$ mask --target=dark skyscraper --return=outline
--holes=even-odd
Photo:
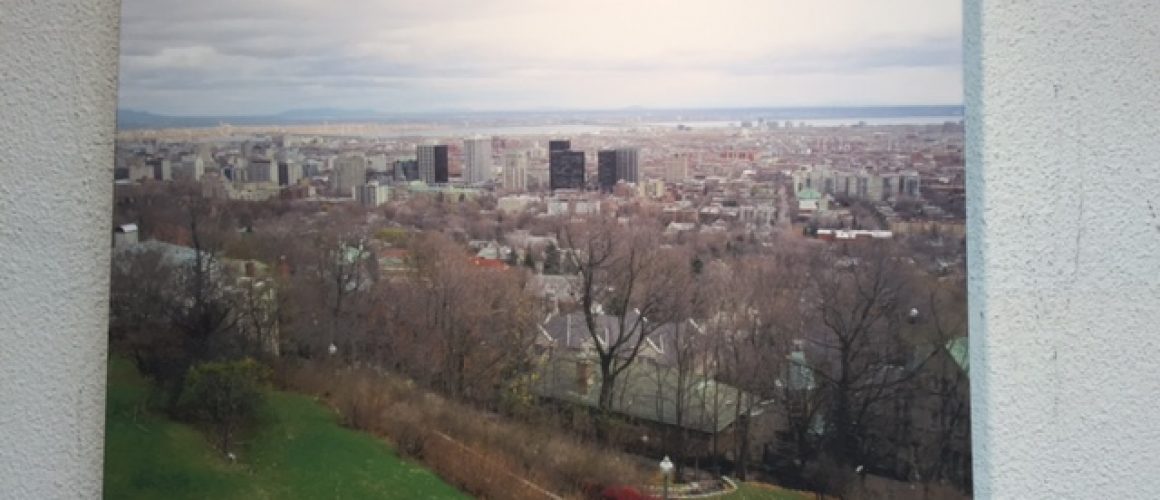
[[[435,147],[435,183],[449,183],[449,161],[448,146],[444,145]]]
[[[446,184],[449,180],[449,168],[448,145],[420,145],[417,150],[417,160],[420,179],[429,184]]]
[[[287,186],[291,184],[291,172],[290,170],[291,166],[286,162],[278,162],[277,181],[278,186]]]
[[[619,181],[624,181],[634,183],[638,182],[638,150],[634,148],[619,148],[612,150],[603,150],[598,152],[598,180],[599,188],[603,191],[611,191]]]
[[[598,152],[598,182],[600,190],[606,192],[610,192],[615,186],[618,180],[618,172],[617,151],[613,150],[602,150]]]
[[[570,150],[570,140],[550,140],[549,143],[549,152],[561,151],[565,151]]]
[[[639,160],[639,150],[635,148],[620,148],[615,150],[616,162],[616,179],[632,183],[639,182],[638,164]]]
[[[583,189],[585,181],[585,154],[581,151],[562,150],[551,152],[549,168],[549,186],[551,190],[562,189]]]
[[[394,164],[394,175],[396,180],[401,181],[413,181],[419,179],[419,175],[418,160],[397,160]]]

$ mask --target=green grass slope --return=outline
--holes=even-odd
[[[340,427],[331,411],[307,397],[278,391],[269,391],[267,409],[259,429],[240,447],[237,464],[228,464],[199,431],[146,410],[149,385],[126,360],[115,359],[110,363],[107,410],[104,497],[111,499],[319,499],[458,499],[467,497],[429,471],[398,457],[385,443],[371,436]]]
[[[771,485],[759,483],[741,483],[737,491],[718,498],[730,500],[813,500],[816,496],[809,493],[786,489]]]

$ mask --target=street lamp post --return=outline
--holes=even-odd
[[[328,355],[325,363],[332,370],[337,374],[339,370],[339,365],[335,356],[338,351],[338,347],[332,342],[328,346],[326,351]]]
[[[666,455],[660,463],[659,466],[664,480],[663,485],[662,496],[663,500],[668,500],[669,498],[668,490],[670,477],[674,469],[674,465],[668,456]]]

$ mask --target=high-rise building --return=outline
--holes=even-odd
[[[549,186],[550,190],[563,189],[583,189],[585,184],[585,156],[582,151],[558,150],[550,152],[549,165]]]
[[[394,179],[397,181],[413,181],[419,179],[418,163],[416,159],[404,159],[394,161]]]
[[[512,191],[523,191],[527,189],[527,173],[530,157],[530,153],[526,151],[509,151],[504,155],[503,180],[503,185],[504,189]]]
[[[254,155],[258,146],[255,142],[246,140],[242,143],[241,148],[241,156],[247,159]]]
[[[354,197],[356,188],[365,184],[368,162],[364,155],[357,153],[343,155],[335,159],[331,180],[331,186],[335,195],[342,197]]]
[[[464,181],[469,184],[475,184],[485,182],[492,179],[491,150],[492,140],[489,138],[478,138],[464,140],[464,169],[463,173]]]
[[[684,156],[674,156],[667,161],[664,175],[666,180],[670,182],[679,182],[685,180],[688,174],[688,158]]]
[[[570,140],[549,140],[549,153],[557,151],[566,151],[570,150]]]
[[[162,158],[153,158],[146,161],[146,164],[152,167],[152,175],[154,180],[163,181],[171,180],[172,178],[171,165],[170,160]]]
[[[367,156],[368,166],[369,171],[384,172],[387,170],[388,160],[386,153],[376,153]]]
[[[291,186],[297,184],[302,174],[302,169],[296,162],[290,161],[279,161],[277,169],[277,182],[278,186]]]
[[[913,171],[880,173],[869,171],[850,172],[833,170],[823,167],[815,167],[796,171],[792,174],[795,192],[811,189],[824,194],[832,194],[872,201],[884,201],[900,197],[920,198],[921,194],[919,175]]]
[[[313,159],[306,159],[301,166],[301,173],[302,177],[315,177],[320,175],[322,164],[320,161]]]
[[[612,190],[619,181],[635,183],[639,182],[638,175],[638,150],[634,148],[619,148],[612,150],[603,150],[598,153],[598,183],[601,190],[607,192]]]
[[[600,190],[604,192],[611,192],[618,181],[618,159],[616,150],[602,150],[598,152],[598,160],[597,177]]]
[[[254,157],[246,162],[244,182],[251,183],[273,183],[277,181],[276,166],[269,157]]]
[[[200,156],[189,154],[183,156],[177,164],[172,166],[172,176],[174,180],[193,181],[200,181],[204,173],[204,161]]]
[[[448,145],[420,145],[417,149],[417,156],[419,179],[428,184],[444,184],[448,182],[449,176]]]
[[[639,183],[639,150],[636,148],[619,148],[615,150],[617,167],[616,174],[617,179],[632,183]]]
[[[389,188],[385,185],[381,185],[376,181],[370,181],[363,185],[359,186],[356,190],[356,197],[358,202],[365,207],[372,208],[382,205],[388,201]]]

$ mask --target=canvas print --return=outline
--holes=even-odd
[[[113,213],[105,483],[106,498],[668,499],[971,498],[971,460],[966,290],[961,5],[950,0],[496,1],[288,0],[124,0]]]

